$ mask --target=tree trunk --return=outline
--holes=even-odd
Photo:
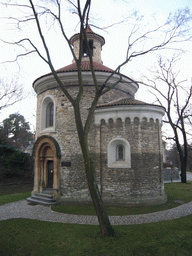
[[[186,161],[185,160],[181,162],[181,182],[183,183],[187,183],[186,171],[187,165],[186,166]]]
[[[77,130],[81,149],[83,156],[86,175],[87,182],[90,194],[98,219],[100,226],[100,232],[102,236],[114,236],[114,231],[111,225],[107,214],[104,207],[103,203],[97,184],[95,177],[95,170],[90,154],[88,144],[88,134],[89,128],[85,133],[85,128],[83,128],[83,124],[82,123],[80,110],[79,106],[79,102],[77,100],[77,104],[76,102],[74,102],[74,106],[75,120]],[[97,102],[98,97],[96,100],[95,98],[95,106]],[[92,119],[90,114],[90,124]],[[92,118],[94,113],[92,110]]]
[[[111,225],[107,214],[105,210],[101,196],[96,182],[95,175],[95,168],[94,168],[92,160],[89,153],[88,147],[84,145],[81,145],[81,147],[84,159],[85,168],[86,176],[90,194],[92,199],[93,204],[97,215],[100,226],[100,232],[102,236],[114,236],[114,231]]]

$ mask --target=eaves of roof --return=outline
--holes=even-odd
[[[102,64],[97,62],[93,62],[94,70],[94,71],[99,72],[103,72],[119,74],[112,70],[112,69],[107,67]],[[56,71],[57,74],[62,73],[77,72],[78,70],[76,62],[57,70]],[[91,70],[91,65],[89,61],[82,61],[81,64],[81,68],[83,72],[90,72]],[[39,79],[52,75],[52,73],[48,73],[36,79],[33,84],[34,85]],[[127,78],[134,83],[136,83],[135,81],[128,77],[122,74],[121,75],[122,77]]]
[[[118,106],[133,105],[142,105],[151,106],[155,106],[159,107],[164,108],[163,106],[152,104],[137,100],[133,98],[124,98],[120,99],[116,101],[110,102],[105,104],[101,104],[96,107],[97,108],[107,107]]]

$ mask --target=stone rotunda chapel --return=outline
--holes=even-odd
[[[105,204],[112,205],[146,205],[161,204],[167,201],[164,191],[162,156],[161,122],[165,111],[163,107],[136,100],[134,96],[138,89],[138,84],[123,74],[122,79],[115,88],[102,96],[96,109],[92,126],[89,135],[89,141],[90,151],[95,164],[95,174],[102,198]],[[34,173],[34,186],[31,197],[27,201],[44,201],[48,204],[55,201],[74,202],[91,202],[84,169],[83,160],[75,124],[73,107],[61,90],[51,72],[36,79],[33,84],[34,89],[37,94],[36,139],[33,150],[35,160]],[[103,37],[93,32],[88,25],[86,32],[94,63],[95,73],[99,84],[103,83],[113,70],[103,65],[101,58],[101,49],[105,42]],[[83,45],[82,72],[83,80],[85,85],[82,103],[82,115],[85,119],[93,97],[94,89],[88,54],[85,45]],[[78,90],[78,82],[77,67],[74,59],[72,64],[57,70],[58,75],[71,94],[75,95]],[[70,42],[77,57],[79,53],[79,33],[71,37]],[[111,82],[117,82],[119,75],[114,74]]]

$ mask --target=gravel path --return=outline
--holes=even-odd
[[[32,205],[28,204],[26,200],[21,200],[21,201],[10,203],[0,206],[0,220],[5,220],[15,218],[19,218],[34,219],[44,221],[55,222],[68,223],[85,224],[98,225],[98,221],[96,216],[90,216],[78,215],[59,213],[52,211],[50,207],[41,205]],[[136,215],[116,216],[109,216],[112,225],[123,225],[138,224],[163,221],[175,219],[192,214],[192,202],[167,210],[153,213]]]

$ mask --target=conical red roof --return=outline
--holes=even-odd
[[[86,33],[90,33],[94,34],[94,33],[91,29],[89,25],[88,25],[86,29]]]
[[[101,43],[103,45],[105,44],[105,40],[104,37],[103,37],[100,35],[93,32],[89,25],[86,27],[86,32],[87,34],[91,34],[93,38],[96,37]],[[70,42],[73,46],[74,41],[78,38],[79,38],[80,33],[78,33],[74,35],[70,38]]]
[[[78,71],[76,62],[62,68],[56,71],[59,73],[66,72],[71,72]],[[113,70],[105,66],[100,63],[97,62],[93,62],[94,70],[97,71],[110,72],[114,72]],[[81,64],[82,71],[91,71],[91,65],[89,61],[82,61]]]

